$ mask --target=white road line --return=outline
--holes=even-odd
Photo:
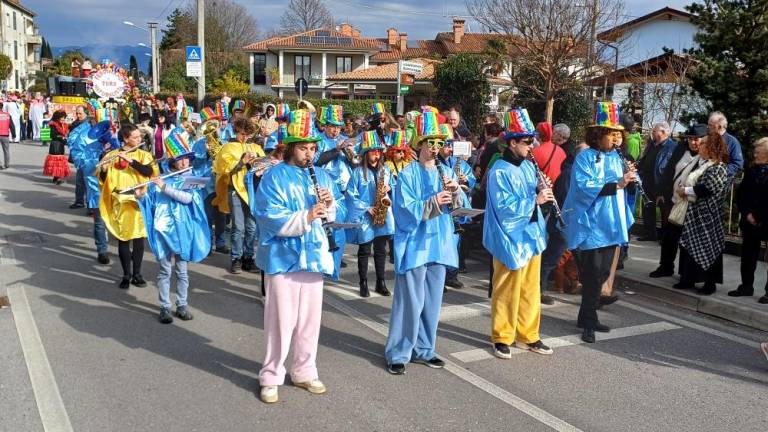
[[[448,359],[444,359],[446,364],[445,370],[507,404],[513,407],[527,415],[559,432],[582,432],[578,428],[532,404],[475,374],[459,366]],[[324,301],[330,306],[385,337],[388,335],[388,327],[371,319],[340,301],[327,296]]]
[[[624,307],[666,320],[667,321],[678,324],[684,327],[687,327],[718,337],[734,342],[750,347],[759,347],[759,342],[723,332],[715,329],[664,313],[660,312],[627,302],[622,302],[620,306]]]
[[[18,264],[18,262],[15,258],[15,254],[13,248],[9,246],[0,246],[0,265],[8,265],[13,266]]]
[[[610,333],[604,334],[600,333],[598,337],[598,341],[602,341],[641,335],[649,334],[682,328],[680,326],[666,322],[657,322],[648,324],[612,329]],[[490,346],[487,348],[480,348],[452,353],[451,356],[465,363],[479,361],[494,358],[492,354]],[[581,334],[575,334],[566,336],[545,338],[541,339],[544,343],[552,348],[558,348],[582,344],[585,343],[580,339]],[[511,354],[521,354],[529,351],[512,347]]]
[[[658,259],[652,259],[640,257],[636,257],[630,256],[630,260],[643,262],[654,263],[654,264],[658,262]]]
[[[45,432],[72,432],[73,429],[43,345],[23,287],[8,287],[8,294],[16,326],[41,420]]]

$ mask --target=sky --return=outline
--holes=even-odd
[[[41,0],[21,0],[22,4],[37,13],[35,20],[45,38],[53,47],[93,45],[137,45],[141,43],[149,44],[148,32],[122,24],[126,20],[145,27],[147,21],[159,21],[162,26],[166,18],[175,7],[181,7],[191,0],[69,0],[63,1]],[[351,23],[369,37],[385,37],[386,28],[394,27],[414,39],[432,39],[439,31],[451,31],[451,21],[453,15],[467,15],[464,0],[422,0],[418,2],[358,0],[326,0],[337,21]],[[234,0],[248,9],[256,19],[261,31],[276,27],[288,0]],[[625,9],[628,20],[666,6],[682,9],[691,0],[625,0]],[[479,26],[468,18],[469,31],[479,30]]]

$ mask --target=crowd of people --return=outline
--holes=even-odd
[[[373,255],[376,293],[393,297],[385,355],[387,371],[402,375],[410,362],[441,369],[445,364],[434,352],[443,291],[464,287],[457,274],[466,271],[466,259],[486,251],[490,254],[491,342],[495,357],[509,360],[512,346],[547,356],[554,351],[540,339],[541,305],[556,301],[547,292],[569,292],[583,296],[577,320],[584,342],[594,343],[596,333],[611,331],[598,317],[598,309],[619,300],[613,292],[613,279],[627,257],[636,204],[643,210],[645,234],[639,241],[662,240],[660,264],[650,277],[672,276],[678,249],[680,281],[675,288],[690,289],[703,281],[699,294],[711,294],[722,281],[722,256],[724,249],[723,200],[743,162],[740,143],[728,133],[725,115],[713,112],[707,125],[691,125],[680,145],[671,139],[668,124],[654,125],[651,140],[645,145],[630,116],[622,116],[615,103],[599,102],[582,143],[572,143],[569,125],[542,122],[535,126],[524,108],[485,118],[481,134],[473,134],[456,106],[440,111],[430,106],[396,116],[376,102],[367,116],[345,115],[340,104],[316,108],[306,101],[251,107],[243,100],[226,97],[196,113],[179,96],[165,101],[134,102],[135,122],[120,120],[126,109],[92,100],[76,109],[74,122],[67,124],[63,111],[51,114],[51,145],[43,170],[58,183],[70,175],[67,160],[76,166],[76,196],[71,208],[87,207],[94,220],[93,235],[99,264],[109,264],[108,235],[116,238],[122,273],[117,287],[147,286],[141,270],[146,241],[158,261],[159,321],[190,320],[188,266],[216,253],[228,255],[230,273],[259,272],[264,299],[265,358],[260,375],[262,401],[275,402],[286,375],[285,360],[292,350],[291,382],[317,395],[326,391],[317,371],[316,358],[321,319],[323,280],[339,276],[346,244],[356,245],[359,296],[370,297],[368,262]],[[754,143],[754,164],[747,171],[737,197],[745,235],[741,285],[728,295],[751,296],[761,240],[766,238],[768,171],[768,137]],[[390,292],[385,275],[388,262],[395,269],[394,294]],[[175,303],[171,299],[172,274],[176,276]],[[661,230],[656,227],[656,207],[661,208]],[[453,154],[469,142],[469,153]],[[0,111],[0,140],[6,119]],[[758,301],[768,303],[768,293]]]

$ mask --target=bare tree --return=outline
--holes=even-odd
[[[280,33],[285,34],[291,34],[303,32],[319,28],[331,28],[333,25],[333,18],[324,0],[290,0],[286,9],[280,19]]]
[[[205,7],[205,31],[206,52],[219,52],[239,50],[244,46],[258,40],[260,35],[256,19],[250,14],[246,8],[232,0],[207,1]],[[192,24],[188,31],[196,37],[197,12],[195,2],[189,2],[183,14],[191,18]]]
[[[535,89],[546,102],[546,119],[551,122],[556,93],[560,91],[578,87],[590,72],[596,62],[591,59],[602,59],[604,47],[596,47],[595,36],[597,31],[613,27],[618,20],[622,4],[620,0],[591,0],[584,2],[569,0],[466,0],[469,12],[478,22],[492,32],[499,33],[514,54],[509,57],[514,70],[527,72],[513,77],[514,81]]]

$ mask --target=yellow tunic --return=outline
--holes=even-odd
[[[122,162],[122,159],[117,158],[109,164],[105,179],[102,181],[97,168],[96,175],[100,182],[100,192],[99,211],[109,232],[117,238],[122,241],[146,237],[146,232],[141,212],[134,194],[120,194],[116,192],[147,181],[150,179],[143,176],[129,166],[122,170],[115,167],[118,162]],[[154,158],[150,153],[140,149],[136,149],[127,153],[129,157],[144,165],[153,164]],[[103,161],[124,150],[118,149],[105,154]],[[156,165],[153,167],[154,175],[157,175],[158,169]]]
[[[395,177],[396,178],[398,176],[399,172],[403,170],[407,165],[411,163],[411,160],[400,159],[402,160],[396,162],[388,159],[385,163]]]
[[[228,195],[229,187],[232,186],[246,205],[249,201],[245,183],[245,178],[247,173],[247,169],[241,169],[234,173],[232,171],[242,158],[242,157],[248,150],[257,157],[263,157],[266,155],[260,145],[253,143],[244,144],[236,141],[232,141],[227,143],[221,147],[214,161],[212,169],[216,176],[216,180],[215,189],[216,195],[212,202],[214,206],[218,207],[219,211],[226,214],[230,214]]]

